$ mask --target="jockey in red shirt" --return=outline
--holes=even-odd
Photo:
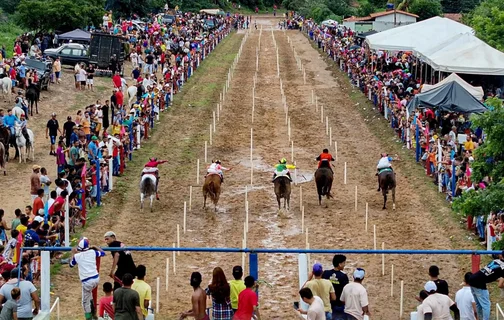
[[[145,174],[153,174],[152,170],[145,170],[147,169],[156,168],[155,174],[156,178],[156,199],[159,200],[158,190],[159,178],[160,180],[158,169],[157,171],[157,166],[164,163],[169,162],[166,160],[159,160],[158,162],[157,158],[153,157],[151,158],[150,158],[148,162],[145,164],[144,169],[142,172],[142,176]]]
[[[319,160],[318,168],[320,168],[324,160],[328,162],[328,166],[331,170],[332,172],[332,169],[329,163],[331,161],[335,161],[335,160],[329,152],[328,149],[323,149],[323,151],[316,159],[318,162]]]

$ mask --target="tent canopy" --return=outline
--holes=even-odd
[[[458,83],[472,95],[477,99],[480,101],[482,101],[484,94],[483,88],[481,87],[475,87],[471,85],[464,80],[455,73],[452,73],[451,75],[436,84],[432,85],[424,84],[422,87],[421,92],[424,93],[431,90],[439,87],[445,85],[445,84],[450,82],[454,82],[454,81]]]
[[[61,34],[58,37],[59,40],[64,40],[83,41],[91,41],[91,33],[88,32],[80,29],[75,29],[75,30]]]
[[[444,42],[436,46],[429,49],[415,49],[415,54],[425,60],[431,65],[433,69],[445,72],[456,72],[470,74],[493,75],[504,75],[504,53],[498,50],[493,48],[472,34],[464,33],[466,34],[459,34]]]
[[[416,108],[437,108],[442,111],[468,114],[473,113],[482,113],[488,110],[487,108],[456,81],[452,81],[441,86],[424,93],[416,94],[407,107],[410,114],[413,113]]]
[[[473,33],[473,30],[469,27],[449,19],[436,16],[432,18],[415,23],[387,30],[367,37],[366,41],[371,49],[378,50],[400,51],[423,50],[436,46],[457,35],[462,33]]]
[[[374,30],[371,30],[369,31],[357,34],[357,38],[365,39],[366,38],[371,35],[378,33],[378,32]]]
[[[326,26],[337,26],[338,24],[338,22],[334,20],[330,19],[326,20],[321,23],[321,25]]]

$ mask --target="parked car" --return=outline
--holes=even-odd
[[[48,90],[48,88],[52,71],[52,62],[49,60],[42,61],[44,60],[29,59],[25,59],[26,68],[30,69],[34,69],[37,73],[39,80],[38,84],[40,90]]]
[[[163,15],[161,19],[162,24],[170,25],[175,22],[175,16],[171,15]]]
[[[54,49],[46,49],[43,53],[54,61],[58,56],[62,65],[74,65],[78,63],[84,63],[87,65],[89,62],[88,49],[86,45],[73,43],[66,43],[59,47]]]
[[[207,30],[212,30],[216,27],[216,23],[215,23],[214,19],[205,19],[204,24],[204,28]]]

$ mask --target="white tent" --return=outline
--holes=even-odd
[[[422,87],[421,92],[423,93],[439,87],[442,86],[447,83],[452,82],[456,82],[458,83],[466,90],[477,99],[480,101],[483,99],[484,92],[482,87],[475,87],[471,85],[461,78],[455,73],[452,73],[451,75],[436,84],[432,85],[424,84]]]
[[[446,18],[438,17],[434,17],[429,19],[415,23],[387,30],[367,37],[366,41],[371,49],[378,50],[401,51],[424,50],[436,46],[461,33],[474,33],[470,27]]]
[[[493,75],[504,75],[504,53],[498,50],[493,48],[475,36],[466,33],[458,35],[437,46],[427,50],[415,50],[415,53],[429,63],[434,70],[446,72],[454,72],[470,74]]]

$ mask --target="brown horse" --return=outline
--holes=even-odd
[[[217,174],[208,174],[205,179],[205,181],[202,190],[203,190],[204,202],[204,207],[202,208],[206,209],[206,202],[208,195],[214,204],[214,211],[217,212],[217,203],[218,203],[221,191],[221,179],[219,175]]]
[[[382,191],[383,196],[384,200],[383,208],[381,209],[385,210],[386,208],[387,196],[389,190],[393,191],[392,192],[393,210],[395,210],[395,195],[396,181],[395,172],[392,171],[392,169],[384,169],[386,170],[382,170],[379,174],[379,184]]]
[[[290,208],[291,182],[289,178],[284,176],[278,176],[274,181],[274,190],[275,192],[279,211],[281,208],[281,203],[280,199],[283,198],[284,200],[284,208],[285,210],[287,204],[287,210],[291,209]]]
[[[9,155],[8,151],[9,147],[10,139],[11,139],[11,135],[10,131],[8,127],[2,126],[4,127],[0,127],[0,143],[3,144],[4,148],[4,152],[6,161],[8,161]]]
[[[329,165],[330,165],[328,161],[322,161],[321,166],[316,170],[315,175],[315,179],[318,193],[319,205],[321,205],[322,196],[326,196],[327,200],[328,199],[332,198],[331,191],[333,179],[333,173]]]
[[[3,143],[0,143],[0,168],[3,169],[4,177],[6,174],[6,155],[5,148]]]

